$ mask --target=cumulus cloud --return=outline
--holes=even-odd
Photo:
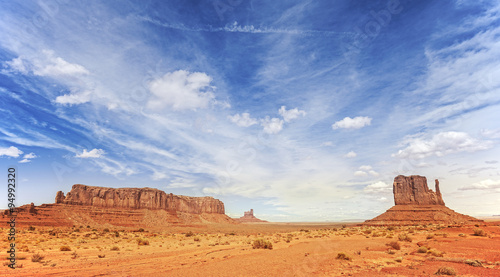
[[[281,106],[280,110],[279,108],[279,113],[283,118],[285,122],[289,122],[294,119],[298,118],[300,116],[305,116],[306,114],[307,113],[303,110],[298,110],[298,108],[290,109],[291,110],[286,110],[286,106]]]
[[[4,156],[17,158],[18,157],[22,154],[24,153],[16,147],[12,146],[11,146],[7,148],[0,148],[0,157]]]
[[[367,186],[363,189],[364,191],[365,192],[370,194],[377,193],[383,193],[383,194],[392,192],[392,185],[386,183],[381,181],[378,181],[378,182],[371,184]]]
[[[184,70],[179,70],[167,74],[154,80],[149,83],[149,89],[153,96],[148,102],[148,107],[154,109],[160,109],[166,107],[170,107],[175,110],[184,110],[202,108],[207,107],[215,98],[213,91],[214,87],[210,85],[212,78],[206,74],[201,72],[195,72],[191,73]]]
[[[373,170],[372,166],[368,165],[363,165],[359,167],[359,170],[354,173],[354,175],[359,177],[368,176],[369,174],[376,177],[377,176],[379,176],[379,173],[374,170]]]
[[[23,156],[23,160],[19,161],[19,163],[27,163],[31,161],[33,159],[38,157],[33,153],[28,153],[30,154],[26,154]]]
[[[28,74],[31,71],[34,75],[52,77],[54,78],[70,76],[81,76],[90,74],[86,68],[78,64],[68,62],[62,58],[55,55],[53,51],[49,50],[43,50],[41,54],[36,57],[29,59],[25,57],[21,56],[5,63],[13,70],[24,74]]]
[[[442,132],[434,135],[431,139],[427,140],[420,138],[413,138],[408,141],[406,149],[399,150],[397,154],[392,154],[392,157],[416,159],[420,159],[431,156],[435,156],[440,157],[449,154],[460,152],[473,152],[488,149],[492,147],[492,142],[479,140],[470,136],[466,133],[462,132],[451,132]]]
[[[372,118],[368,117],[354,117],[356,118],[345,117],[345,118],[339,121],[335,122],[332,126],[333,129],[337,129],[341,128],[348,129],[359,129],[366,126],[370,125],[371,123]]]
[[[91,98],[91,92],[89,91],[83,91],[85,92],[67,94],[60,96],[56,97],[56,98],[55,102],[61,104],[69,104],[67,105],[81,104],[89,102]]]
[[[261,126],[262,126],[265,133],[272,134],[276,134],[280,132],[282,130],[284,121],[278,118],[269,118],[268,115],[265,119],[261,120]]]
[[[352,151],[348,152],[348,153],[344,155],[344,157],[349,158],[353,158],[357,156],[357,153],[353,152],[355,151]]]
[[[102,157],[105,153],[105,151],[101,149],[92,149],[91,151],[87,151],[85,148],[81,154],[78,154],[74,157],[83,158],[98,158]]]
[[[233,116],[229,116],[227,117],[231,120],[230,121],[241,127],[248,127],[258,123],[257,119],[251,118],[249,113],[243,113],[240,115],[241,114],[236,114]]]
[[[460,188],[460,190],[487,190],[500,189],[500,180],[496,180],[488,179],[487,180],[483,180],[479,182],[466,186]]]

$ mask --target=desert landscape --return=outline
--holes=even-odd
[[[63,192],[57,192],[55,203],[39,206],[27,205],[19,208],[16,244],[18,248],[16,270],[9,269],[7,260],[0,272],[2,276],[391,276],[430,276],[435,274],[456,276],[498,276],[500,272],[500,222],[492,221],[487,222],[456,213],[446,207],[436,181],[436,192],[428,189],[426,178],[421,176],[397,176],[394,181],[394,196],[396,205],[386,213],[367,222],[353,223],[276,223],[262,221],[254,216],[253,209],[237,220],[225,216],[223,203],[210,197],[196,198],[171,195],[155,189],[116,189],[75,185],[65,197]],[[5,224],[9,214],[6,210],[1,217]],[[9,242],[4,238],[2,248],[8,248]],[[3,228],[5,234],[9,229]]]

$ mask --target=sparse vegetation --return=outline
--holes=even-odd
[[[114,246],[109,250],[114,251],[118,251],[121,249],[117,246]]]
[[[105,258],[105,254],[98,254],[98,258]]]
[[[149,241],[145,239],[139,238],[138,237],[137,242],[139,246],[142,245],[149,245]]]
[[[35,231],[36,228],[32,226],[29,226],[28,229],[28,231]]]
[[[473,230],[474,236],[480,236],[484,237],[487,236],[486,232],[483,230],[478,228]]]
[[[346,253],[342,252],[340,252],[339,254],[338,252],[336,259],[343,260],[351,260],[351,256],[350,258]]]
[[[258,249],[262,248],[263,249],[267,249],[272,250],[273,248],[273,247],[272,243],[266,240],[262,239],[257,239],[253,241],[253,247],[254,249]]]
[[[435,249],[432,249],[427,252],[427,253],[433,256],[438,257],[443,257],[444,253],[440,251]]]
[[[412,242],[412,240],[411,235],[410,237],[407,233],[403,233],[398,235],[398,239],[399,241],[403,241]]]
[[[196,235],[191,231],[187,232],[185,235],[186,237],[190,237]]]
[[[440,267],[435,274],[438,275],[448,275],[455,276],[456,274],[456,272],[454,268],[448,267]]]
[[[427,253],[428,251],[428,249],[424,246],[422,246],[418,248],[417,252],[420,253]]]
[[[398,241],[392,241],[392,242],[385,244],[388,246],[396,250],[400,250],[401,248],[401,247]]]
[[[42,259],[43,261],[44,257],[44,256],[38,253],[34,254],[33,254],[31,258],[31,261],[34,262],[41,262]]]
[[[65,245],[66,246],[61,246],[60,249],[60,251],[71,251],[71,248],[69,246]]]

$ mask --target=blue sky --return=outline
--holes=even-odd
[[[393,206],[392,181],[396,175],[426,175],[432,187],[434,179],[439,178],[445,202],[453,210],[475,216],[500,215],[500,112],[500,5],[495,1],[289,1],[53,1],[0,1],[0,110],[4,118],[0,122],[0,166],[7,172],[8,166],[16,166],[19,173],[17,203],[53,203],[56,191],[68,192],[74,183],[113,187],[152,187],[176,194],[196,196],[209,195],[224,201],[228,215],[236,217],[252,207],[258,217],[272,221],[328,221],[371,218]],[[2,191],[1,207],[6,209],[7,197]]]

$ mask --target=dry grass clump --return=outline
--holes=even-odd
[[[191,231],[187,232],[185,235],[186,237],[190,237],[196,235]]]
[[[403,233],[398,235],[398,239],[399,241],[403,241],[412,242],[412,240],[411,235],[410,237],[407,233]]]
[[[456,274],[456,272],[454,268],[448,267],[440,267],[435,274],[438,275],[450,275],[455,276]]]
[[[427,252],[427,253],[433,256],[438,257],[443,257],[444,253],[435,249],[432,249]]]
[[[42,259],[43,261],[44,257],[44,256],[38,253],[34,254],[33,254],[31,258],[31,261],[34,262],[41,262]]]
[[[426,238],[427,239],[433,239],[434,238],[434,234],[428,234]]]
[[[474,267],[483,267],[482,263],[480,261],[476,260],[472,260],[468,259],[469,260],[465,260],[464,263],[470,265]]]
[[[400,242],[394,241],[387,243],[386,245],[396,250],[400,250],[401,248],[400,244],[398,243]]]
[[[112,251],[119,251],[120,250],[118,246],[114,246],[109,250]]]
[[[483,236],[483,237],[487,236],[486,232],[483,230],[478,228],[473,230],[474,234],[474,236]]]
[[[149,241],[145,239],[139,238],[136,239],[136,240],[139,246],[142,245],[149,245]]]
[[[428,249],[424,246],[422,246],[418,248],[417,252],[420,253],[427,253],[428,251]]]
[[[71,248],[68,246],[61,246],[60,249],[60,251],[71,251]]]
[[[339,254],[338,252],[336,259],[343,260],[351,260],[351,256],[350,258],[346,253],[342,252],[340,252]]]
[[[262,239],[257,239],[253,241],[253,249],[258,249],[262,248],[263,249],[267,249],[272,250],[273,248],[272,243],[266,240]]]

